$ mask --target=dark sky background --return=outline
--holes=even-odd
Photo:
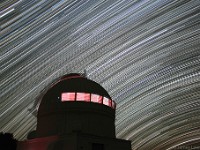
[[[131,140],[133,149],[143,150],[144,149],[169,149],[187,142],[195,141],[200,139],[200,91],[200,18],[200,0],[183,0],[179,1],[169,0],[109,0],[105,1],[87,0],[89,1],[81,0],[8,0],[1,2],[0,22],[1,26],[0,39],[0,132],[8,133],[12,133],[17,140],[24,140],[29,132],[35,129],[36,125],[36,118],[32,112],[36,112],[35,101],[40,94],[52,81],[65,74],[74,72],[82,73],[86,70],[88,78],[93,80],[102,85],[108,92],[117,104],[116,119],[116,134],[118,138]]]

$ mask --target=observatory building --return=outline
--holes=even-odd
[[[31,132],[28,136],[27,140],[18,142],[17,150],[131,150],[131,143],[132,142],[120,139],[116,139],[115,130],[115,111],[116,105],[109,95],[105,89],[95,82],[90,80],[79,74],[69,74],[62,77],[55,83],[51,86],[43,96],[38,109],[37,118],[37,125],[36,130]]]

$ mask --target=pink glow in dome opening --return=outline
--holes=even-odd
[[[90,102],[90,93],[77,93],[76,97],[76,101],[81,101]]]
[[[64,92],[66,93],[62,93],[61,96],[61,100],[62,102],[69,101],[79,101],[90,102],[102,104],[110,107],[114,109],[116,108],[116,103],[112,100],[108,98],[95,94],[88,93],[74,92]]]
[[[95,94],[91,94],[91,102],[100,103],[102,104],[102,101],[103,97],[99,95]]]
[[[61,96],[61,100],[64,101],[75,101],[75,92],[70,92],[72,93],[62,93]]]

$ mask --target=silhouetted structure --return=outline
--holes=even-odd
[[[3,150],[16,150],[17,144],[17,140],[12,137],[14,136],[10,133],[0,133],[0,149]]]
[[[44,95],[41,102],[39,106],[37,117],[38,118],[36,131],[31,132],[28,136],[28,140],[24,141],[18,143],[18,150],[131,150],[131,145],[130,141],[116,139],[115,132],[115,111],[116,105],[109,95],[105,89],[95,82],[88,79],[79,74],[70,74],[62,77],[55,83],[51,87]]]

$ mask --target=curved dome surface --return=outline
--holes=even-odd
[[[42,95],[41,99],[36,106],[39,105],[39,111],[52,111],[48,109],[51,108],[55,108],[60,106],[63,105],[63,102],[68,101],[74,101],[91,102],[109,106],[112,108],[115,108],[115,103],[107,92],[102,86],[95,82],[86,78],[83,76],[79,74],[72,73],[62,76],[61,78],[51,85],[51,87],[43,94]]]
[[[83,133],[88,134],[105,137],[115,138],[115,110],[116,106],[115,102],[111,100],[111,98],[105,89],[97,83],[93,81],[88,79],[80,74],[71,73],[63,76],[58,80],[54,83],[51,86],[42,97],[37,114],[37,125],[35,137],[43,137],[63,134],[64,135],[68,134],[69,135],[76,131]]]
[[[102,86],[97,83],[82,76],[78,74],[69,74],[64,76],[60,78],[60,80],[53,84],[49,90],[48,88],[48,90],[43,97],[44,98],[48,96],[48,97],[52,97],[54,95],[60,96],[58,95],[64,92],[77,92],[88,93],[97,94],[107,98],[111,99],[111,98],[108,93]]]
[[[185,143],[194,143],[200,140],[200,41],[200,0],[182,0],[178,1],[170,0],[109,0],[105,1],[79,0],[75,1],[71,0],[36,0],[32,1],[26,0],[2,0],[1,5],[0,20],[1,24],[0,41],[0,132],[11,132],[19,140],[25,139],[29,131],[34,130],[36,126],[36,117],[33,115],[35,102],[40,92],[54,80],[62,75],[72,72],[77,72],[82,73],[86,70],[88,78],[95,81],[104,87],[117,104],[116,113],[116,134],[118,138],[132,140],[132,150],[152,150],[171,149]]]

